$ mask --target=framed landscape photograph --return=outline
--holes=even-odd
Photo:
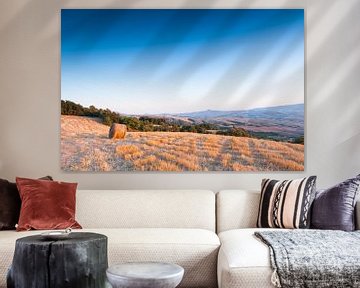
[[[62,9],[61,14],[61,170],[70,171],[304,171],[304,9]]]

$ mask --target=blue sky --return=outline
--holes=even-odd
[[[178,10],[164,9],[63,9],[61,13],[61,98],[79,103],[85,106],[93,105],[100,108],[106,108],[126,114],[148,114],[188,112],[204,110],[238,110],[261,107],[304,103],[304,11],[300,9],[182,9]]]

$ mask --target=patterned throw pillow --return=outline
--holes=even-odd
[[[315,195],[316,176],[312,176],[301,179],[287,180],[282,181],[267,179],[263,179],[261,187],[261,195],[257,223],[257,227],[268,228],[286,228],[290,229],[299,228],[308,228],[310,224],[310,207]]]

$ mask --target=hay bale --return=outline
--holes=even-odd
[[[123,124],[113,123],[110,128],[109,133],[109,138],[112,139],[124,139],[126,135],[127,130],[127,126]]]

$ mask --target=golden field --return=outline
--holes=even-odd
[[[300,171],[304,170],[304,145],[241,137],[179,132],[128,132],[124,140],[114,140],[108,139],[109,127],[102,124],[94,118],[61,115],[61,166],[63,170],[70,171]]]

